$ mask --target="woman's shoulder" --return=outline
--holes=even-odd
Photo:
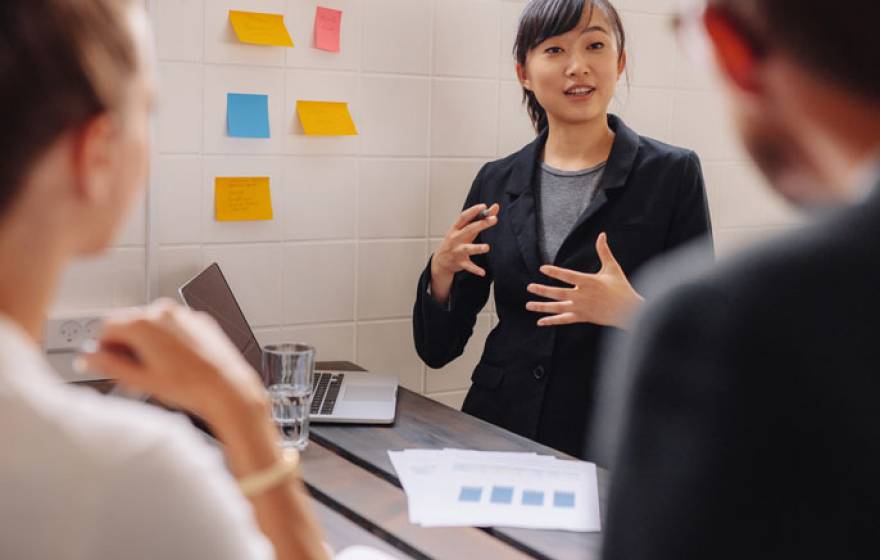
[[[699,158],[694,150],[671,144],[648,136],[638,135],[639,140],[638,159],[642,164],[653,164],[658,163],[664,165],[674,165],[679,166],[695,164],[699,165]]]

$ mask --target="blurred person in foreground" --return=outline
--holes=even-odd
[[[205,419],[224,445],[225,458],[208,446],[187,420],[147,405],[107,397],[65,385],[46,362],[36,341],[63,272],[74,258],[98,254],[109,245],[146,179],[149,119],[155,95],[147,18],[142,2],[131,0],[3,0],[0,4],[0,317],[0,559],[202,558],[216,560],[323,558],[327,557],[302,484],[295,478],[295,464],[281,456],[262,384],[256,375],[211,319],[167,302],[109,319],[97,351],[84,364]]]
[[[696,272],[658,298],[635,322],[634,332],[615,349],[604,377],[608,390],[618,392],[620,409],[607,411],[598,423],[618,429],[603,555],[607,559],[880,558],[880,413],[880,347],[877,324],[880,319],[880,118],[880,36],[875,27],[876,2],[867,0],[713,0],[679,22],[687,37],[699,31],[709,40],[724,79],[739,133],[752,158],[776,190],[795,204],[812,209],[810,225],[710,269]],[[662,270],[681,269],[681,261],[659,266]]]

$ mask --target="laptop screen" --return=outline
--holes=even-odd
[[[218,264],[214,262],[204,271],[180,288],[180,294],[187,305],[194,310],[204,312],[213,317],[250,364],[262,376],[262,350],[253,333]]]

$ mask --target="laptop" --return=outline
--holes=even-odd
[[[394,423],[398,382],[394,376],[351,371],[315,370],[310,416],[310,422],[374,424],[389,424]],[[205,270],[182,286],[179,290],[180,296],[188,307],[206,313],[215,319],[256,372],[262,372],[262,350],[218,264],[214,262]]]

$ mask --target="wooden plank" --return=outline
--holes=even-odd
[[[351,461],[397,485],[398,479],[386,451],[413,448],[426,448],[439,449],[447,447],[491,451],[529,451],[571,460],[570,456],[463,413],[400,387],[396,422],[390,426],[340,425],[312,424],[311,438]],[[601,534],[510,528],[490,528],[488,533],[537,558],[591,560],[600,556]],[[598,477],[600,504],[603,520],[606,504],[608,473],[600,468]],[[357,365],[341,362],[318,364],[326,369],[361,370]]]
[[[478,529],[470,528],[424,528],[409,522],[405,494],[400,488],[332,452],[313,440],[302,454],[302,467],[303,479],[314,497],[332,508],[337,512],[386,541],[404,555],[420,559],[459,560],[463,557],[502,559],[524,559],[528,556],[498,539]]]
[[[325,540],[335,552],[339,553],[348,547],[358,545],[368,546],[379,550],[395,558],[405,559],[407,556],[380,538],[328,506],[313,498],[311,502],[312,508],[323,530]]]

